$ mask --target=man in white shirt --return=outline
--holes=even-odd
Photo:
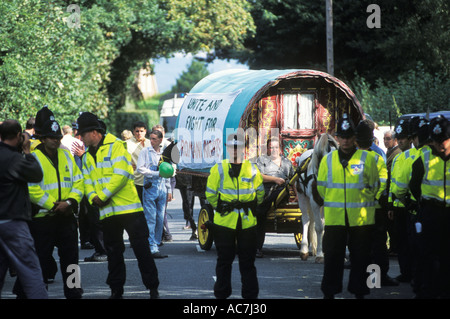
[[[147,130],[147,126],[143,121],[138,121],[133,124],[133,136],[130,140],[130,142],[127,146],[132,158],[132,165],[134,172],[134,180],[136,188],[138,192],[139,197],[142,204],[143,198],[143,187],[144,177],[137,169],[137,164],[138,158],[140,153],[144,147],[150,147],[150,139],[146,138]]]
[[[64,148],[68,149],[72,155],[73,156],[75,152],[76,148],[84,148],[83,143],[82,141],[74,137],[73,136],[73,131],[72,127],[68,125],[64,125],[62,128],[63,133],[63,137],[61,140],[61,145]]]
[[[163,230],[164,214],[166,206],[166,202],[172,199],[170,179],[161,177],[159,172],[158,165],[160,161],[162,150],[160,146],[162,142],[163,136],[160,131],[155,130],[150,133],[150,139],[151,145],[143,149],[138,159],[137,166],[137,171],[144,175],[143,206],[145,215],[149,229],[149,242],[151,251],[153,258],[164,258],[168,256],[160,253],[158,247],[161,243]]]

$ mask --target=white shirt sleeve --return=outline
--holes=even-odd
[[[140,153],[138,158],[137,165],[137,171],[145,176],[150,177],[159,177],[159,171],[154,171],[149,169],[152,164],[151,158],[150,158],[148,150],[148,147],[145,147]]]

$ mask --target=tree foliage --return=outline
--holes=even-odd
[[[381,28],[368,28],[367,19],[371,13],[367,11],[367,7],[374,2],[370,0],[335,0],[333,4],[333,30],[335,75],[341,78],[351,79],[356,72],[372,84],[379,78],[386,80],[395,80],[399,74],[414,69],[420,61],[425,71],[433,73],[440,71],[450,73],[450,2],[446,0],[380,0],[375,3],[380,6]],[[311,68],[326,71],[326,42],[325,1],[291,0],[249,0],[252,4],[251,12],[256,26],[256,34],[245,41],[245,50],[228,49],[216,52],[216,56],[224,58],[237,58],[251,68]]]
[[[206,63],[199,61],[194,58],[191,63],[188,67],[186,71],[183,71],[179,78],[177,80],[174,86],[172,86],[171,91],[173,93],[186,93],[190,91],[195,84],[208,75],[209,75],[209,71],[207,70]]]
[[[428,106],[433,110],[449,109],[450,97],[449,83],[447,79],[450,74],[450,2],[446,0],[379,0],[375,2],[371,0],[334,0],[333,7],[334,74],[347,82],[352,82],[357,92],[357,97],[362,100],[364,109],[369,111],[377,121],[385,121],[389,110],[401,113],[425,111]],[[245,40],[245,50],[226,49],[217,51],[209,57],[235,58],[255,69],[309,68],[326,71],[326,14],[325,1],[291,0],[249,0],[252,4],[252,14],[256,27],[256,35]],[[368,28],[367,21],[372,12],[367,12],[367,7],[374,2],[380,7],[381,28]]]
[[[376,122],[383,125],[395,124],[397,117],[403,114],[413,113],[434,112],[450,109],[450,78],[439,75],[429,73],[424,70],[423,66],[420,62],[416,68],[402,74],[395,80],[391,81],[383,81],[379,78],[376,82],[376,85],[371,85],[362,77],[357,75],[351,82],[350,85],[361,103],[363,109],[373,117]]]
[[[10,0],[0,2],[0,78],[0,119],[15,118],[24,123],[29,116],[33,116],[46,103],[62,124],[73,121],[80,111],[91,111],[106,119],[106,123],[114,125],[114,119],[110,119],[123,104],[126,90],[134,79],[133,72],[151,58],[169,57],[173,53],[182,50],[189,52],[230,46],[240,48],[246,35],[255,29],[245,0],[230,1],[226,0],[207,1],[195,0],[188,1],[170,0],[86,0],[74,1]],[[67,19],[73,18],[74,12],[67,12],[68,6],[74,2],[80,7],[80,28],[70,27]]]

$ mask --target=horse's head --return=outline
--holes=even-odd
[[[175,147],[177,143],[173,141],[163,150],[161,157],[161,161],[167,162],[172,164],[173,163],[177,164],[179,161],[179,152],[178,147]]]
[[[337,141],[333,138],[333,136],[327,133],[323,133],[315,144],[310,165],[311,165],[314,171],[314,173],[317,173],[320,162],[324,156],[334,150],[338,149],[338,145]]]

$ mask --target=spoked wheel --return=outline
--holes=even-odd
[[[208,250],[212,247],[213,239],[212,233],[210,229],[208,229],[207,224],[208,221],[213,222],[214,212],[212,206],[208,204],[203,205],[199,213],[198,222],[198,240],[200,247],[204,250]]]

